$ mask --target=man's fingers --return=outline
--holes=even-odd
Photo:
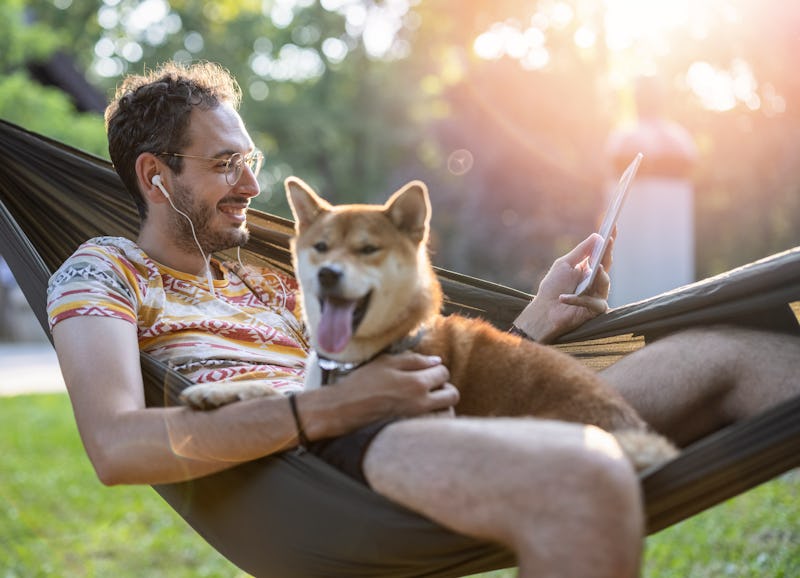
[[[593,296],[596,296],[601,298],[607,300],[609,294],[611,282],[609,274],[607,272],[607,268],[605,265],[601,264],[593,286],[589,293]]]
[[[588,257],[591,253],[595,244],[602,241],[602,237],[598,233],[593,233],[585,239],[567,254],[562,257],[563,260],[573,267],[577,266],[582,261]]]
[[[440,357],[431,355],[424,355],[411,351],[407,351],[399,354],[384,354],[376,359],[375,363],[386,363],[389,368],[402,372],[407,372],[416,376],[420,384],[424,384],[429,391],[440,387],[449,379],[450,375],[448,368],[443,365]],[[400,377],[404,380],[409,377]]]
[[[458,403],[460,396],[458,389],[450,383],[445,383],[442,387],[432,390],[429,395],[429,398],[431,402],[431,410],[440,410],[449,408],[454,406]]]
[[[596,297],[585,294],[584,295],[566,294],[559,297],[559,302],[566,304],[585,308],[597,314],[601,314],[607,311],[608,307],[607,301],[600,297]]]
[[[405,371],[412,371],[424,369],[440,365],[442,361],[440,357],[420,354],[412,351],[407,351],[397,354],[385,354],[380,356],[376,361],[381,360],[386,363],[393,365],[397,369]]]

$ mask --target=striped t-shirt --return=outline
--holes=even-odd
[[[185,274],[153,261],[131,240],[115,237],[100,237],[87,241],[68,259],[50,279],[47,306],[50,328],[65,319],[77,316],[99,316],[117,318],[136,325],[140,349],[169,365],[195,383],[234,381],[269,380],[271,386],[285,393],[302,390],[305,359],[308,347],[296,297],[297,285],[292,277],[273,269],[244,269],[237,263],[212,262],[222,273],[223,279],[213,281],[216,296],[211,294],[206,278]]]

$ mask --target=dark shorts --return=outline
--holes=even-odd
[[[375,437],[383,428],[397,420],[393,419],[386,419],[365,426],[342,436],[309,443],[307,450],[334,467],[365,485],[369,486],[363,472],[363,462],[368,448]]]

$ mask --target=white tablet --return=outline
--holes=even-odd
[[[611,233],[616,223],[629,190],[643,157],[642,153],[638,153],[622,175],[610,203],[598,233],[602,238],[602,242],[596,245],[588,260],[589,271],[586,277],[580,282],[575,291],[579,295],[584,294],[592,285],[596,277],[598,269],[608,247]]]

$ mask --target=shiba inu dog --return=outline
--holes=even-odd
[[[331,206],[296,176],[285,180],[287,196],[296,221],[296,235],[292,241],[293,264],[302,294],[303,312],[315,354],[307,362],[306,387],[318,387],[322,376],[346,372],[378,355],[407,348],[426,354],[440,356],[450,372],[451,381],[460,391],[460,401],[455,408],[456,415],[505,416],[534,416],[596,425],[614,434],[630,461],[640,470],[671,457],[677,452],[667,440],[649,430],[646,424],[618,393],[577,360],[554,349],[500,331],[485,321],[453,315],[441,316],[442,290],[428,258],[427,245],[431,210],[426,185],[414,180],[392,195],[384,205],[355,205]]]

